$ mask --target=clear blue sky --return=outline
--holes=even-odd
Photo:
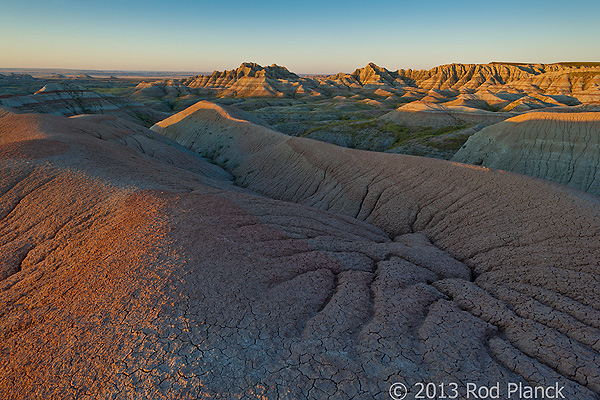
[[[300,2],[236,0],[217,1],[119,0],[0,0],[0,67],[202,71],[233,69],[244,61],[253,61],[263,65],[280,64],[297,73],[322,73],[349,72],[372,61],[389,69],[410,68],[427,68],[452,62],[483,63],[494,61],[534,62],[579,61],[600,61],[600,0],[530,0],[493,2],[482,0],[381,1],[377,0],[320,1],[306,0]]]

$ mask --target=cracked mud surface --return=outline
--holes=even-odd
[[[167,133],[183,145],[210,156],[229,173],[159,136],[112,117],[64,117],[4,114],[0,119],[0,206],[0,397],[8,399],[38,398],[191,399],[199,398],[284,399],[389,399],[388,388],[394,382],[522,383],[532,385],[561,384],[568,399],[597,399],[600,392],[600,317],[598,284],[599,232],[598,199],[532,179],[419,158],[383,155],[374,159],[369,154],[298,139],[283,140],[269,131],[248,130],[239,138],[234,118],[208,110],[196,123],[209,128],[186,141]]]

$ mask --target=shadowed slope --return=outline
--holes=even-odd
[[[600,196],[600,112],[576,113],[558,113],[536,112],[512,118],[506,121],[487,128],[472,136],[453,158],[453,160],[506,170],[559,182]]]
[[[597,371],[584,378],[578,365],[583,359],[575,355],[581,350],[592,364],[583,363],[590,369],[599,360],[597,349],[590,351],[574,344],[570,328],[557,322],[546,321],[547,316],[535,314],[535,309],[547,307],[550,313],[567,313],[575,325],[588,326],[597,333],[597,323],[581,314],[570,314],[567,310],[573,303],[597,316],[600,250],[600,211],[598,198],[538,180],[509,173],[438,160],[349,150],[300,138],[291,138],[225,115],[226,110],[209,103],[200,103],[187,111],[187,117],[172,124],[168,118],[153,128],[184,145],[223,163],[242,185],[275,198],[302,203],[362,219],[382,228],[393,235],[420,232],[470,267],[474,273],[475,282],[447,280],[433,285],[462,306],[486,322],[494,325],[506,336],[489,342],[494,356],[509,362],[499,349],[513,346],[535,360],[595,390],[600,390]],[[557,354],[553,349],[555,345],[565,349]],[[521,310],[514,315],[514,306]]]
[[[508,382],[565,386],[564,395],[579,399],[596,399],[599,391],[597,262],[598,200],[529,178],[410,157],[380,157],[305,140],[293,140],[247,123],[210,104],[200,104],[172,127],[195,127],[186,146],[197,149],[201,144],[240,181],[275,196],[303,201],[372,221],[395,236],[360,220],[311,207],[269,199],[232,185],[229,174],[144,129],[101,116],[71,118],[3,113],[0,121],[1,182],[0,254],[21,254],[0,264],[8,277],[0,281],[0,397],[9,399],[40,398],[282,398],[387,399],[389,385],[394,382]],[[520,194],[504,197],[490,187],[490,176],[497,179],[500,191],[510,188],[541,192],[522,205]],[[431,243],[428,237],[460,257],[464,264]],[[551,221],[548,216],[559,207],[566,208]],[[438,166],[444,166],[450,175],[439,174]]]
[[[142,104],[123,97],[112,96],[95,92],[73,83],[49,83],[33,94],[26,95],[0,96],[0,107],[8,107],[18,109],[24,112],[34,112],[68,116],[87,113],[94,114],[107,114],[117,116],[133,122],[150,126],[155,122],[167,117],[169,114],[154,110]]]
[[[67,397],[193,398],[207,396],[244,397],[263,392],[269,398],[276,398],[278,392],[288,391],[292,397],[306,396],[319,375],[298,369],[302,366],[313,368],[301,356],[327,357],[311,344],[314,339],[313,317],[335,320],[340,307],[325,310],[339,282],[352,287],[362,303],[351,309],[348,323],[367,321],[371,309],[369,284],[373,279],[374,262],[360,251],[379,259],[389,252],[400,254],[415,253],[407,245],[393,243],[381,230],[341,217],[250,195],[229,184],[229,174],[183,150],[163,145],[168,140],[114,118],[89,116],[66,119],[60,117],[4,114],[0,121],[2,161],[2,203],[5,207],[0,223],[2,254],[16,257],[2,260],[4,275],[0,285],[1,343],[0,396],[7,399]],[[348,393],[368,393],[367,381],[386,385],[381,371],[374,375],[362,372],[360,356],[354,355],[350,362],[331,365],[348,381]],[[347,346],[353,336],[342,330],[328,347]],[[308,242],[315,232],[333,244]],[[459,265],[444,255],[435,265]],[[347,244],[355,250],[337,250],[337,240]],[[171,158],[163,157],[167,148]],[[297,362],[289,367],[290,357]],[[176,166],[191,165],[187,170]]]

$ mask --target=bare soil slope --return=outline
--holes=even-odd
[[[386,399],[392,382],[475,382],[481,384],[508,382],[565,386],[564,395],[579,399],[597,399],[600,392],[598,259],[599,209],[597,198],[530,178],[440,161],[348,150],[309,140],[290,138],[247,122],[207,102],[162,124],[162,131],[195,150],[201,150],[232,172],[234,176],[154,133],[110,116],[69,117],[0,112],[0,249],[3,278],[0,282],[0,396],[4,399],[70,398],[235,398]],[[311,204],[315,207],[272,199],[232,184],[232,179],[264,194]]]
[[[354,217],[380,227],[395,237],[408,234],[421,234],[471,269],[471,278],[444,279],[439,276],[430,284],[447,298],[430,304],[426,315],[442,319],[441,330],[450,329],[450,319],[458,324],[452,333],[466,355],[484,343],[490,357],[481,355],[484,364],[473,365],[461,360],[448,361],[443,339],[437,336],[443,356],[427,367],[443,375],[437,368],[461,365],[451,376],[479,380],[483,370],[520,375],[524,379],[531,379],[533,371],[555,379],[570,379],[598,392],[597,371],[598,347],[570,329],[590,329],[597,336],[600,326],[595,320],[599,311],[594,299],[600,299],[598,288],[600,254],[598,198],[539,180],[501,171],[438,160],[350,150],[305,139],[291,138],[238,119],[222,107],[204,102],[156,125],[154,129],[225,166],[242,185],[274,198],[301,203]],[[460,333],[459,325],[468,321],[483,323],[480,333]],[[429,340],[421,325],[414,333],[416,340]],[[417,352],[411,360],[422,360],[430,356]],[[479,337],[477,346],[466,338]],[[490,366],[500,362],[502,372]],[[454,314],[454,305],[461,309],[460,316]],[[580,373],[588,368],[590,375]]]
[[[466,144],[458,151],[453,160],[505,170],[555,181],[600,196],[600,112],[562,113],[534,112],[511,118],[501,123],[487,127],[469,138]]]

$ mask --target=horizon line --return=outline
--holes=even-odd
[[[0,67],[0,71],[10,72],[11,71],[62,71],[85,72],[118,73],[155,73],[192,74],[200,75],[209,74],[218,71],[218,72],[234,70],[247,63],[253,63],[263,67],[268,67],[274,65],[286,68],[290,72],[296,73],[284,65],[273,63],[269,65],[264,65],[250,61],[245,61],[240,63],[238,67],[220,70],[216,69],[212,71],[188,70],[170,70],[148,69],[114,69],[80,68],[58,67]],[[488,65],[495,64],[518,65],[542,65],[565,64],[589,64],[581,66],[600,66],[600,61],[559,61],[547,63],[541,62],[524,62],[502,61],[491,61],[486,63],[465,63],[455,62],[439,64],[429,68],[421,68],[417,69],[409,68],[404,68],[390,69],[386,67],[382,67],[388,71],[407,70],[430,70],[441,66],[450,65]],[[347,72],[341,71],[336,72],[327,72],[297,73],[295,74],[308,76],[315,75],[333,75]],[[365,66],[354,68],[354,70],[366,67],[371,64],[381,67],[381,65],[374,62],[368,62]]]

